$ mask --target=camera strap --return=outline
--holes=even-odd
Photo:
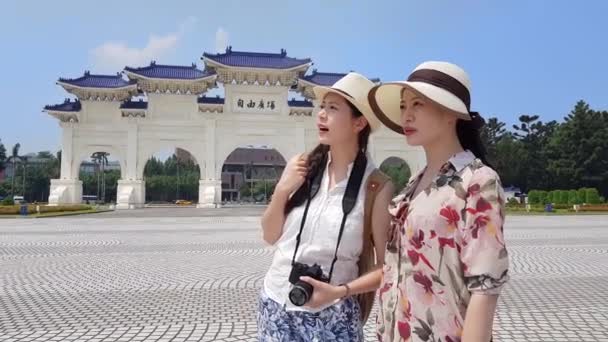
[[[364,152],[360,151],[355,160],[342,201],[342,208],[343,214],[334,256],[328,276],[329,282],[331,280],[335,264],[338,259],[337,255],[343,234],[347,217],[353,209],[356,203],[367,165],[367,158]],[[309,189],[308,196],[301,223],[299,232],[296,238],[296,245],[292,261],[293,266],[301,240],[301,236],[305,223],[312,198],[318,193],[327,163],[327,157],[325,157],[317,174],[312,180],[309,180]]]

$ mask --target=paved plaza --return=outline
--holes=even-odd
[[[228,208],[216,210],[185,208],[156,208],[74,217],[39,219],[0,219],[0,341],[256,341],[255,319],[257,296],[273,252],[261,242],[259,228],[260,208]],[[608,341],[608,216],[513,216],[508,219],[506,230],[512,266],[512,280],[501,297],[495,327],[495,341]],[[372,326],[367,325],[367,341],[374,341]]]

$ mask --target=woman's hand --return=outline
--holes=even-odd
[[[297,190],[304,182],[308,173],[308,164],[307,155],[303,154],[299,154],[291,158],[287,164],[276,187],[276,190],[289,195]]]
[[[318,308],[327,304],[331,304],[338,299],[342,298],[346,293],[346,288],[343,286],[337,286],[322,282],[309,277],[302,277],[299,279],[313,286],[313,294],[310,300],[305,305],[310,308]]]

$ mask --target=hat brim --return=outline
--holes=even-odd
[[[400,82],[391,82],[376,86],[371,89],[369,93],[368,98],[372,111],[382,123],[390,129],[398,133],[403,134],[403,130],[401,126],[401,111],[400,107],[401,99],[401,93],[404,88],[409,89],[455,114],[459,118],[465,120],[471,120],[471,118],[465,104],[457,97],[448,91],[430,84],[421,82],[411,82],[404,81]]]
[[[316,86],[312,88],[315,95],[315,97],[318,101],[322,101],[328,93],[333,93],[339,95],[344,98],[357,108],[362,114],[366,119],[369,125],[372,132],[376,132],[382,125],[378,117],[374,113],[369,105],[361,103],[349,95],[339,90],[330,87],[320,86]]]

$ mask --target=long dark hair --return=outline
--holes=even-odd
[[[318,144],[311,152],[308,157],[308,169],[307,180],[290,198],[286,203],[284,211],[285,215],[289,214],[293,209],[305,203],[309,193],[310,181],[326,166],[321,164],[326,160],[329,150],[329,145]],[[371,131],[369,124],[358,134],[358,145],[361,152],[365,153],[367,150],[369,138]],[[354,118],[358,118],[362,116],[362,113],[350,101],[346,100],[350,108]]]
[[[485,147],[481,138],[481,131],[485,125],[485,121],[478,112],[472,112],[470,113],[472,120],[464,120],[460,119],[457,121],[456,130],[459,141],[461,145],[464,149],[469,150],[486,165],[493,168],[487,159],[487,152]]]

